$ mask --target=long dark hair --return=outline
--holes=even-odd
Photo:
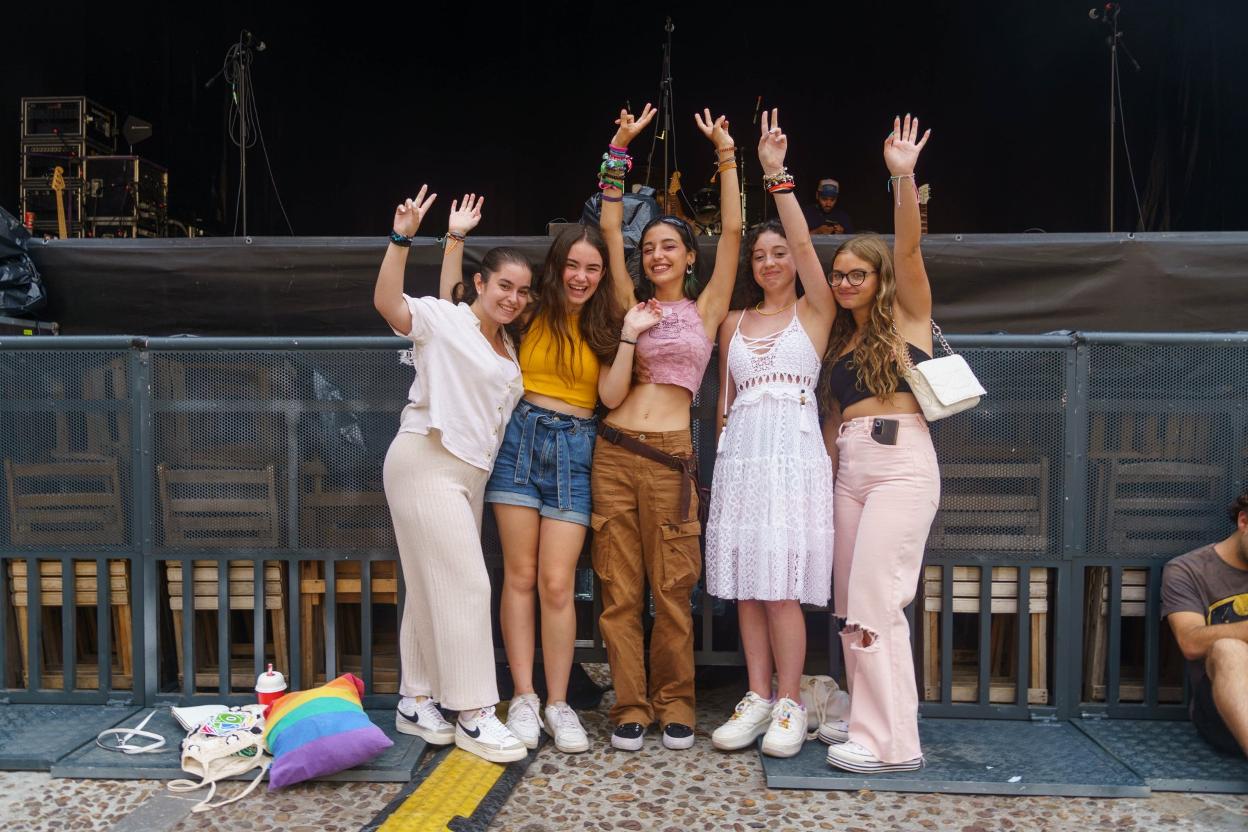
[[[551,334],[556,350],[556,364],[558,375],[565,383],[572,384],[579,368],[572,365],[578,351],[568,323],[570,312],[563,276],[572,247],[582,241],[596,249],[602,259],[602,273],[598,286],[581,308],[578,324],[580,336],[597,358],[604,363],[612,362],[618,347],[623,314],[619,308],[612,289],[609,268],[609,252],[600,231],[592,226],[580,225],[562,231],[549,248],[538,284],[532,313],[523,331],[527,333],[539,318]]]
[[[702,265],[701,258],[697,256],[698,246],[690,226],[684,219],[671,215],[663,215],[652,220],[644,226],[640,239],[639,249],[643,246],[648,232],[657,225],[662,223],[676,229],[684,246],[695,254],[695,259],[692,265],[692,271],[686,273],[682,286],[683,295],[687,298],[696,299],[701,292],[704,284],[702,276]],[[636,293],[639,300],[647,300],[655,296],[656,286],[645,273],[639,258],[639,276]]]
[[[752,263],[753,250],[761,236],[766,233],[773,233],[787,240],[782,223],[777,218],[772,218],[751,227],[746,233],[743,243],[739,268],[730,305],[730,309],[746,309],[754,307],[763,301],[764,295],[762,288],[754,278]],[[804,289],[799,278],[795,282],[795,290],[798,298],[803,297]]]

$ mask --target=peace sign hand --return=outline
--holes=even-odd
[[[892,176],[904,176],[913,174],[918,157],[930,137],[930,129],[924,132],[921,139],[918,138],[919,122],[918,118],[907,114],[903,123],[900,117],[895,117],[893,130],[884,141],[884,160]]]
[[[644,130],[654,118],[657,113],[657,109],[652,107],[650,103],[646,103],[640,116],[635,118],[627,109],[622,108],[618,118],[614,121],[618,128],[611,142],[615,146],[624,148]]]
[[[761,113],[761,133],[758,150],[760,163],[765,174],[778,174],[783,170],[785,157],[787,152],[787,137],[782,131],[778,122],[778,108],[773,108],[770,114],[765,110]]]
[[[456,200],[452,201],[450,216],[448,222],[448,231],[466,235],[474,229],[480,221],[484,197],[473,194],[464,194],[462,201]]]
[[[735,146],[733,139],[727,131],[729,124],[727,117],[722,115],[717,118],[713,118],[709,109],[705,107],[702,114],[695,113],[694,117],[698,127],[701,131],[714,145],[717,150],[726,150]]]
[[[423,219],[436,198],[436,193],[429,195],[426,199],[427,185],[422,186],[415,199],[409,198],[403,203],[397,206],[392,227],[395,232],[407,237],[411,237],[415,235]]]

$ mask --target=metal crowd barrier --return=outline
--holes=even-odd
[[[407,342],[390,338],[137,338],[123,337],[0,338],[0,453],[5,465],[0,532],[0,702],[244,701],[264,664],[274,660],[297,689],[350,669],[364,679],[374,703],[390,702],[398,687],[397,633],[404,595],[380,475],[413,372],[400,359]],[[952,339],[990,392],[980,407],[932,426],[942,470],[942,498],[911,616],[916,670],[925,715],[1027,719],[1089,715],[1170,718],[1184,713],[1182,661],[1159,614],[1161,569],[1168,558],[1227,535],[1223,508],[1248,480],[1248,335],[1075,333],[1040,336],[964,336]],[[742,665],[733,605],[697,592],[693,601],[698,664]],[[604,661],[597,588],[585,557],[577,583],[578,661]],[[838,670],[840,644],[828,610],[808,609],[809,672]],[[712,369],[693,407],[695,441],[706,478],[713,468],[716,380]],[[484,542],[497,593],[501,581],[501,553],[487,510]]]

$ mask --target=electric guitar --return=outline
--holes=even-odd
[[[928,205],[931,194],[931,188],[930,184],[924,184],[918,188],[917,192],[920,212],[921,231],[921,235],[928,234]]]
[[[61,166],[56,166],[51,177],[51,187],[55,193],[57,213],[58,235],[60,239],[68,239],[68,233],[64,200],[65,181],[63,176],[64,170]]]

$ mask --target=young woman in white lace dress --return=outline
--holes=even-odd
[[[806,648],[802,603],[825,605],[830,595],[833,543],[833,473],[820,430],[815,390],[836,306],[783,164],[787,143],[773,110],[770,121],[765,113],[758,153],[782,222],[770,221],[752,229],[743,248],[751,269],[757,302],[729,316],[720,329],[721,419],[728,414],[716,463],[706,541],[707,590],[714,596],[736,600],[750,688],[727,722],[713,733],[713,745],[722,750],[744,748],[764,734],[762,752],[775,756],[794,756],[804,743],[807,722],[799,689]],[[778,688],[772,698],[772,669],[778,673]],[[796,283],[799,276],[805,293],[799,300]]]

